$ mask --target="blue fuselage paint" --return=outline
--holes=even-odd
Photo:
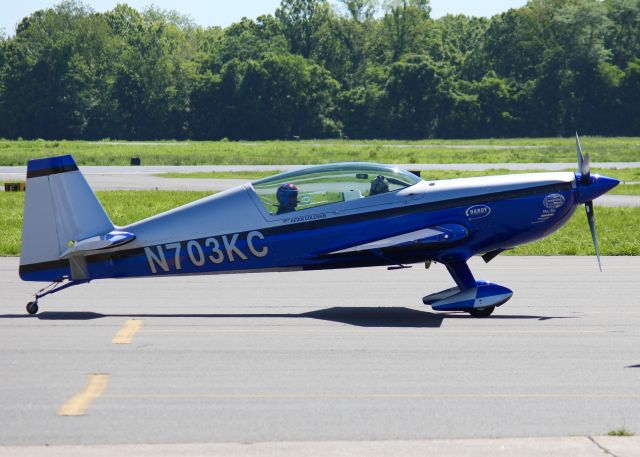
[[[436,204],[420,203],[380,211],[373,209],[365,213],[337,216],[330,219],[303,218],[299,222],[265,225],[250,231],[231,233],[212,233],[208,236],[163,243],[86,256],[90,279],[199,274],[215,274],[233,272],[342,268],[414,263],[430,260],[440,260],[450,255],[466,258],[490,251],[508,249],[543,237],[558,229],[568,221],[577,206],[576,191],[567,185],[558,185],[556,189],[533,189],[493,199],[480,196],[462,201],[453,200]],[[458,224],[467,228],[469,237],[458,242],[430,245],[420,244],[377,250],[331,254],[354,245],[366,243],[442,224]],[[26,268],[20,272],[22,279],[33,281],[53,281],[71,275],[67,260],[46,263],[36,268]]]

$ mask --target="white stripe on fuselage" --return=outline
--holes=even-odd
[[[368,243],[355,246],[345,249],[333,252],[330,254],[336,254],[380,248],[384,248],[404,243],[436,236],[440,235],[444,232],[428,228],[383,239]]]

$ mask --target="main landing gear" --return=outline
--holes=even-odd
[[[89,282],[89,280],[77,280],[61,279],[63,280],[56,281],[47,286],[39,291],[34,295],[35,299],[29,302],[26,306],[26,311],[31,315],[35,315],[39,311],[38,300],[43,297],[60,291],[73,286],[80,284]]]
[[[468,266],[466,261],[445,261],[444,263],[455,282],[457,286],[440,292],[423,297],[423,303],[431,306],[434,310],[443,311],[461,311],[468,312],[472,317],[485,318],[490,316],[496,307],[500,306],[510,299],[513,293],[510,289],[490,282],[475,280]]]

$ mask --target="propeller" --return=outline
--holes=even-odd
[[[578,134],[576,131],[576,144],[578,156],[578,167],[581,174],[580,181],[581,185],[586,185],[590,184],[590,159],[588,154],[583,156]],[[585,201],[585,206],[587,218],[594,246],[595,247],[599,270],[602,271],[599,248],[596,233],[593,200]]]

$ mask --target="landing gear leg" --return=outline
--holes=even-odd
[[[27,304],[26,307],[27,312],[31,315],[33,315],[37,313],[39,309],[38,300],[43,297],[60,291],[73,286],[80,284],[89,282],[89,280],[67,280],[66,284],[61,284],[67,279],[62,279],[62,280],[54,282],[39,291],[35,295],[35,299]]]
[[[474,317],[483,318],[488,317],[492,314],[496,307],[501,305],[511,298],[512,294],[511,290],[500,285],[483,281],[476,281],[465,260],[459,259],[447,259],[444,263],[455,282],[457,286],[422,298],[423,302],[438,311],[464,311]]]
[[[446,263],[447,269],[461,291],[472,289],[477,287],[477,282],[465,261]],[[472,317],[481,318],[489,317],[495,309],[495,306],[486,306],[488,307],[476,308],[472,308],[467,311]]]

